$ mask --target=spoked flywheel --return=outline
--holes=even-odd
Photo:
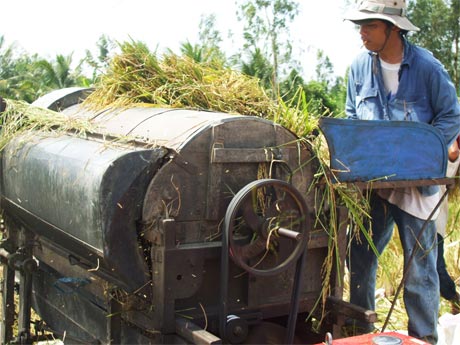
[[[248,184],[235,195],[228,208],[225,219],[225,227],[228,237],[229,255],[236,264],[248,272],[264,276],[276,274],[286,269],[296,262],[305,249],[310,223],[304,198],[298,190],[290,184],[284,181],[273,179],[261,179]]]

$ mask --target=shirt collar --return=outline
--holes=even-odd
[[[408,42],[406,38],[403,38],[404,52],[403,61],[401,62],[401,66],[406,65],[410,66],[413,60],[413,45],[409,42]]]

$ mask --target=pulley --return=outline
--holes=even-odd
[[[310,227],[306,204],[304,198],[298,190],[290,184],[284,181],[273,179],[262,179],[250,183],[241,189],[232,200],[227,210],[224,226],[228,233],[229,255],[236,264],[248,272],[257,275],[266,276],[280,273],[290,267],[300,256],[304,251],[307,244],[307,231]]]

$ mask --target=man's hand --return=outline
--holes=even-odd
[[[448,157],[451,162],[456,161],[460,154],[460,151],[458,141],[458,137],[448,149]]]

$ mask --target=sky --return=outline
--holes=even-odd
[[[198,30],[201,17],[212,14],[216,15],[216,27],[220,32],[223,40],[221,47],[228,55],[236,53],[242,45],[241,34],[243,24],[237,20],[235,0],[81,0],[77,1],[61,0],[2,0],[0,24],[0,36],[3,35],[7,47],[14,43],[14,47],[30,54],[37,54],[43,58],[52,59],[58,54],[67,55],[72,54],[73,60],[77,61],[84,56],[86,49],[96,53],[96,43],[102,34],[118,42],[124,42],[132,39],[146,43],[152,51],[160,52],[167,48],[179,53],[179,46],[185,42],[198,43]],[[353,24],[343,19],[347,3],[354,2],[347,0],[298,0],[300,11],[294,22],[290,24],[290,38],[294,48],[293,55],[300,62],[307,80],[313,77],[316,64],[316,51],[322,49],[332,62],[335,73],[340,76],[344,76],[347,68],[360,49],[362,44]]]

